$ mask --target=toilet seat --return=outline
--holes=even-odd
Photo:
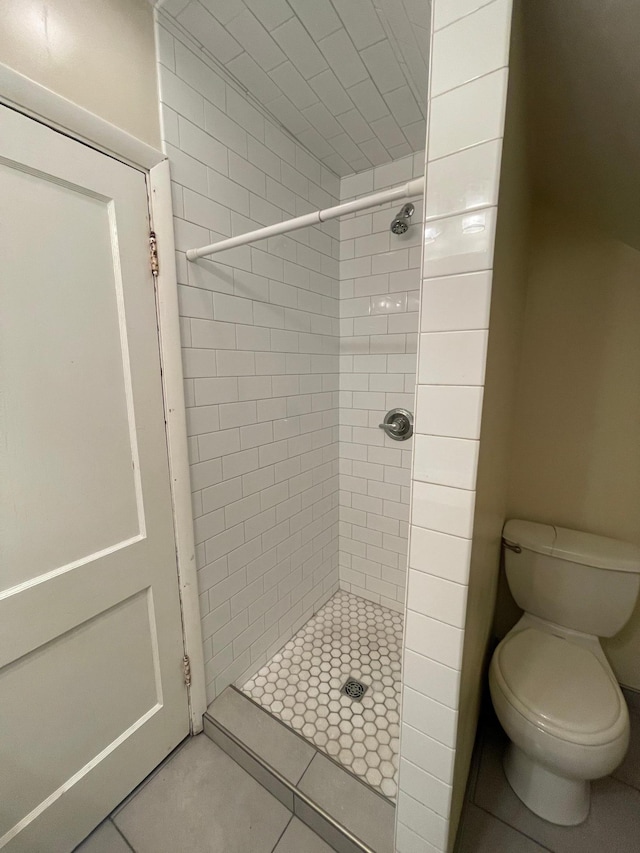
[[[628,724],[626,703],[610,669],[592,651],[565,638],[536,628],[527,627],[507,636],[497,648],[492,661],[492,673],[495,687],[499,688],[505,701],[527,721],[538,729],[569,744],[592,746],[604,745],[622,736]]]

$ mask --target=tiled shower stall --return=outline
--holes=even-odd
[[[213,260],[188,265],[183,254],[186,248],[394,185],[423,174],[424,154],[418,153],[340,180],[203,61],[197,48],[170,20],[160,23],[163,128],[172,166],[194,507],[209,699],[261,666],[339,587],[395,610],[402,610],[405,592],[411,443],[388,440],[378,426],[389,407],[414,407],[420,243],[418,227],[401,236],[390,234],[391,206],[230,251]],[[421,217],[422,201],[416,201],[416,219]]]
[[[377,100],[347,49],[346,33],[361,31],[368,68],[384,67],[365,13],[350,25],[347,2],[341,22],[328,13],[336,6],[322,1],[305,25],[323,52],[296,39],[294,15],[310,14],[305,3],[222,3],[219,22],[199,2],[169,0],[157,15],[163,140],[171,162],[193,499],[208,702],[231,684],[242,686],[256,699],[272,694],[272,712],[320,747],[339,760],[328,726],[351,738],[342,763],[397,804],[396,849],[401,853],[447,850],[457,821],[455,783],[463,788],[471,750],[459,711],[460,695],[467,695],[473,716],[481,677],[470,648],[485,628],[466,613],[475,495],[509,41],[511,1],[424,4],[423,41],[431,40],[428,104]],[[278,670],[299,651],[297,682],[304,658],[305,632],[323,647],[322,625],[334,625],[335,609],[391,624],[396,635],[404,617],[404,664],[373,672],[354,630],[341,647],[327,650],[330,673],[314,687],[337,716],[325,729],[293,709],[302,696],[288,692]],[[196,263],[187,263],[184,250],[322,208],[424,175],[426,138],[427,186],[407,235],[395,236],[388,229],[399,205],[389,205],[245,246]],[[347,721],[329,705],[344,676],[371,678],[371,719]],[[394,731],[376,742],[395,775],[370,774],[358,731],[377,717],[393,720]],[[416,438],[400,444],[377,427],[388,408],[416,409]],[[396,709],[375,700],[388,691]],[[373,137],[357,122],[365,111]],[[253,33],[255,51],[239,43]]]

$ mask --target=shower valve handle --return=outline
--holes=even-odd
[[[397,408],[389,411],[385,416],[383,423],[379,424],[379,427],[384,430],[389,437],[395,440],[406,440],[411,437],[413,430],[413,417],[411,413],[401,408]]]

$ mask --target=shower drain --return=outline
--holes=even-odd
[[[340,692],[352,699],[357,700],[363,696],[369,687],[352,677],[349,677],[343,685]]]

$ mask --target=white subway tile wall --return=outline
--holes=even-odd
[[[476,13],[462,18],[454,25],[441,29],[434,39],[430,87],[432,98],[489,73],[507,64],[510,34],[510,0],[496,0],[478,9]],[[478,38],[478,32],[482,32],[482,39]]]
[[[204,51],[254,95],[296,139],[339,176],[382,164],[423,149],[425,133],[425,97],[428,32],[419,2],[401,2],[390,5],[382,0],[265,0],[160,0],[160,5],[178,20]],[[223,91],[221,103],[211,102],[224,112]]]
[[[340,543],[340,588],[394,609],[403,609],[406,590],[410,471],[413,439],[400,442],[387,437],[379,426],[388,410],[399,407],[413,411],[415,390],[423,199],[415,199],[414,224],[404,236],[393,235],[389,227],[402,202],[342,218],[340,228]],[[422,152],[341,180],[341,200],[346,201],[366,193],[402,183],[424,174],[424,156]]]
[[[163,134],[172,169],[178,275],[197,557],[208,702],[230,683],[245,679],[265,663],[338,588],[339,225],[336,221],[237,249],[195,264],[186,263],[184,250],[338,202],[340,180],[259,111],[211,66],[198,47],[162,16],[159,28],[159,65]],[[244,39],[249,31],[239,20],[235,38]],[[280,48],[277,55],[260,56],[262,63],[278,60]],[[232,52],[234,46],[227,41],[220,48]]]
[[[412,468],[412,515],[409,536],[409,562],[405,638],[400,772],[396,832],[396,853],[432,853],[450,850],[450,812],[472,532],[490,303],[495,225],[507,82],[511,0],[487,2],[433,0],[432,59],[427,126],[427,174],[420,316],[415,450]]]

